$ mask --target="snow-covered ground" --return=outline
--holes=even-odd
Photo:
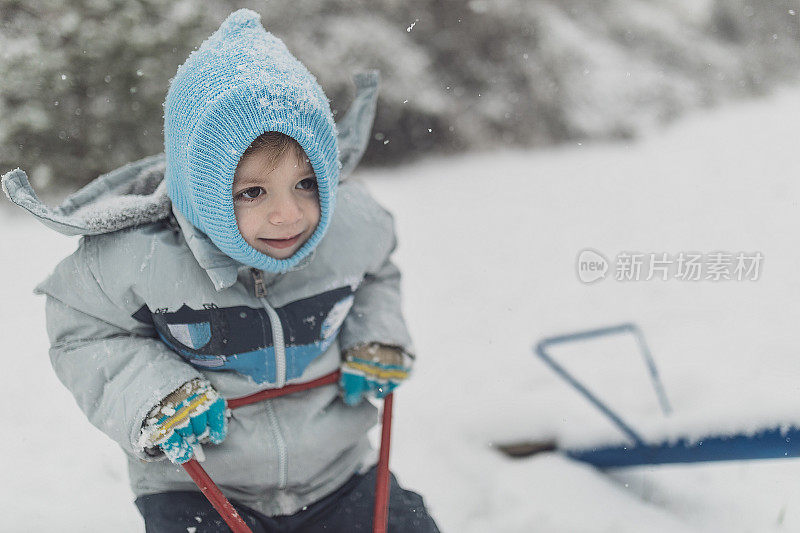
[[[404,271],[405,311],[420,356],[414,378],[396,394],[392,466],[402,483],[422,493],[444,532],[667,532],[696,531],[767,532],[800,530],[800,460],[786,460],[634,468],[603,473],[553,452],[515,461],[500,455],[491,445],[517,439],[554,437],[571,446],[620,438],[618,433],[534,356],[531,347],[543,337],[635,320],[643,330],[660,370],[675,413],[662,418],[635,350],[621,341],[614,350],[593,342],[556,354],[649,438],[750,430],[781,423],[800,422],[800,333],[800,283],[798,145],[800,138],[800,87],[780,90],[770,98],[697,113],[639,142],[566,146],[553,150],[484,153],[433,159],[389,171],[360,173],[379,200],[394,212],[401,241],[395,258]],[[0,513],[5,531],[140,531],[144,529],[129,494],[122,452],[85,419],[49,367],[42,302],[30,290],[76,243],[37,224],[20,212],[1,209],[3,307],[0,316],[6,415],[0,447]],[[612,268],[607,279],[586,285],[577,280],[576,257],[585,248],[595,249],[612,261],[621,252],[667,253],[760,252],[764,257],[757,281],[616,281]]]

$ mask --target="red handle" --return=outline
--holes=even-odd
[[[373,526],[373,533],[386,533],[388,518],[389,480],[389,452],[390,446],[393,393],[389,393],[384,400],[382,419],[382,433],[379,460],[377,468]],[[229,501],[198,462],[194,458],[181,465],[182,466],[234,533],[253,533]],[[339,370],[309,382],[291,385],[278,389],[265,390],[245,397],[230,399],[227,402],[229,408],[235,408],[291,393],[337,382],[339,377]]]
[[[183,467],[200,489],[212,505],[219,513],[234,533],[253,533],[232,505],[196,460],[193,458],[182,464]]]
[[[281,388],[264,390],[253,394],[241,397],[226,400],[228,407],[232,409],[269,399],[329,384],[337,383],[341,372],[337,370],[333,372],[311,381],[307,382],[288,385]]]
[[[391,429],[393,398],[393,393],[389,393],[384,399],[382,419],[382,431],[379,460],[376,476],[376,483],[374,507],[373,533],[385,533],[387,528],[388,519],[389,483],[389,460]]]

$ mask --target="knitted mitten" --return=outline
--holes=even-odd
[[[365,394],[369,394],[377,398],[384,398],[409,376],[413,363],[413,358],[399,347],[391,346],[373,342],[356,346],[346,352],[342,366],[339,384],[342,390],[344,402],[350,405],[357,405]]]
[[[159,447],[171,462],[178,464],[184,463],[192,458],[195,451],[192,445],[209,441],[214,444],[220,444],[227,435],[226,401],[213,389],[208,381],[201,379],[195,379],[186,383],[170,394],[149,412],[142,429],[140,443],[146,450]]]

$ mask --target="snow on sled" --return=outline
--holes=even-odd
[[[647,374],[648,388],[655,392],[660,419],[654,420],[653,408],[639,412],[649,412],[650,424],[669,426],[672,410],[657,368],[640,329],[634,323],[625,324],[563,335],[542,339],[534,349],[539,358],[595,408],[616,431],[612,434],[600,431],[597,435],[565,442],[559,439],[522,441],[496,446],[505,454],[512,457],[524,457],[547,451],[558,451],[573,459],[602,468],[678,463],[691,463],[736,460],[784,458],[800,456],[800,430],[791,425],[783,424],[737,430],[727,425],[726,431],[714,430],[715,423],[701,424],[691,429],[672,428],[649,435],[637,429],[608,401],[601,398],[597,391],[602,389],[605,396],[614,396],[615,392],[633,389],[629,380],[622,380],[614,374],[620,369],[595,358],[589,365],[584,364],[591,359],[581,357],[582,365],[576,365],[573,356],[571,369],[565,362],[571,358],[557,358],[551,353],[555,347],[562,347],[587,341],[625,337],[634,341],[644,362],[643,370]],[[644,403],[643,390],[630,390],[628,396],[616,394],[617,405],[624,407]],[[608,376],[605,382],[596,379],[593,387],[585,382],[603,374]]]

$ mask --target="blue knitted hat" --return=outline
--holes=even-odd
[[[260,15],[248,9],[241,9],[231,13],[218,29],[179,68],[169,87],[164,109],[166,166],[165,178],[169,195],[174,205],[192,224],[207,235],[222,252],[241,263],[271,272],[285,272],[297,264],[317,246],[328,228],[333,212],[339,173],[337,133],[328,100],[315,78],[288,50],[282,41],[264,29],[260,23]],[[240,234],[235,217],[232,192],[234,172],[244,151],[258,136],[267,131],[281,132],[295,139],[304,150],[316,174],[320,206],[320,221],[310,239],[290,259],[274,259],[250,246]]]

